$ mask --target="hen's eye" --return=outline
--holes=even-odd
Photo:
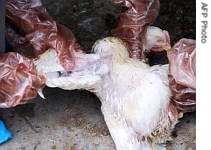
[[[162,40],[161,39],[157,39],[157,42],[161,42]]]

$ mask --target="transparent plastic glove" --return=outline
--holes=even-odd
[[[145,35],[146,29],[149,25],[153,23],[157,16],[158,16],[160,8],[160,4],[158,0],[112,0],[114,3],[123,5],[122,10],[122,11],[119,16],[119,21],[116,27],[112,30],[112,34],[120,38],[125,41],[129,44],[129,49],[130,55],[132,58],[136,58],[146,63],[146,59],[142,49],[143,41],[143,36]]]
[[[38,72],[36,71],[34,63],[29,59],[15,52],[12,52],[0,55],[0,107],[2,108],[6,108],[13,107],[20,104],[24,104],[28,102],[31,99],[36,98],[38,90],[43,88],[45,85],[45,77],[42,75],[38,75]]]
[[[75,65],[75,61],[73,56],[74,52],[82,51],[82,48],[78,45],[74,36],[72,32],[64,26],[58,23],[51,17],[43,6],[40,0],[6,0],[6,38],[10,44],[14,46],[14,50],[30,58],[34,58],[38,56],[43,53],[50,48],[54,49],[57,51],[61,65],[67,70],[73,69]]]
[[[169,77],[169,82],[172,93],[173,91],[173,96],[172,100],[177,109],[182,111],[184,112],[195,111],[196,109],[196,41],[191,39],[187,39],[183,38],[176,43],[170,51],[167,51],[167,54],[169,61],[170,72]]]

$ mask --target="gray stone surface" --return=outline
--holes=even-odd
[[[0,109],[1,117],[8,129],[12,132],[13,138],[7,142],[0,146],[0,150],[73,150],[115,150],[115,147],[105,123],[102,115],[100,109],[101,104],[95,95],[86,91],[65,91],[58,89],[45,88],[44,93],[47,99],[45,100],[38,98],[27,104],[8,109]],[[187,113],[177,125],[173,134],[173,140],[167,144],[167,150],[196,150],[196,135],[195,113]]]

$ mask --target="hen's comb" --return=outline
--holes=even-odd
[[[170,45],[170,39],[169,32],[165,30],[163,30],[163,32],[166,38],[166,40]]]

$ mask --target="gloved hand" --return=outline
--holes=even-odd
[[[167,51],[167,55],[169,60],[169,69],[170,67],[169,82],[170,88],[173,94],[172,101],[178,110],[185,112],[195,111],[196,109],[196,41],[191,39],[187,39],[183,38],[178,41],[173,47],[170,51]]]
[[[44,75],[38,75],[38,72],[36,71],[34,63],[29,59],[15,52],[8,52],[10,53],[2,54],[0,56],[0,107],[2,108],[6,108],[13,107],[20,104],[24,104],[28,102],[28,100],[35,98],[37,95],[38,90],[43,88],[45,85],[45,79]]]
[[[50,48],[55,49],[59,57],[61,64],[66,70],[70,70],[74,68],[75,64],[74,57],[73,58],[74,52],[82,51],[82,48],[78,45],[74,36],[72,32],[64,26],[55,22],[53,18],[51,17],[43,6],[40,0],[32,0],[28,1],[24,0],[6,0],[6,38],[11,45],[13,46],[14,50],[30,58],[35,58]]]
[[[130,55],[132,58],[136,58],[144,62],[146,62],[144,53],[142,49],[143,41],[142,39],[145,34],[146,30],[147,27],[154,22],[159,13],[160,8],[160,4],[158,0],[111,0],[115,3],[124,5],[123,6],[122,11],[119,16],[119,21],[116,27],[112,30],[112,34],[120,38],[129,44],[129,49]]]

